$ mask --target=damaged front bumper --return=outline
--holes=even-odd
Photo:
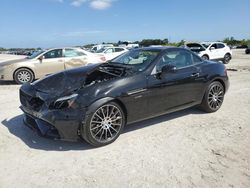
[[[47,137],[47,138],[63,140],[71,141],[75,141],[79,140],[80,136],[80,130],[84,116],[85,112],[83,111],[63,109],[64,110],[48,110],[40,112],[36,112],[29,109],[23,106],[20,107],[24,114],[24,123],[30,128],[34,130],[41,136]],[[79,113],[81,113],[81,116],[79,116]],[[81,117],[81,120],[78,118]]]
[[[82,126],[82,122],[84,122],[85,118],[86,109],[78,107],[79,108],[60,108],[62,109],[51,108],[47,102],[47,98],[52,96],[46,94],[46,95],[42,97],[41,93],[33,88],[30,84],[24,84],[20,89],[20,95],[21,109],[24,113],[24,124],[36,131],[39,135],[55,139],[74,141],[78,140],[80,137],[80,130]]]

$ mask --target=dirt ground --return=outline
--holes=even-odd
[[[245,188],[250,187],[250,55],[245,55],[243,50],[235,50],[233,59],[227,67],[232,70],[228,72],[230,79],[230,87],[222,107],[217,113],[207,114],[195,109],[189,109],[145,121],[126,127],[123,134],[113,144],[100,148],[94,148],[83,142],[75,143],[49,140],[38,136],[24,125],[22,121],[22,113],[19,106],[18,90],[19,86],[9,82],[1,82],[0,89],[0,187],[103,187],[204,187],[226,187]],[[235,69],[239,71],[231,71]]]

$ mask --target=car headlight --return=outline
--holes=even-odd
[[[62,97],[58,99],[53,103],[52,107],[56,109],[60,109],[65,108],[75,107],[75,102],[74,104],[76,97],[77,99],[78,94],[73,94],[71,95]]]

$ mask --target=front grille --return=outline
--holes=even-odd
[[[25,93],[21,90],[20,91],[20,101],[22,105],[30,109],[37,111],[39,111],[44,103],[44,101],[37,97],[34,97],[29,95]]]

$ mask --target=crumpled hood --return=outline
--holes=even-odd
[[[36,90],[36,91],[46,94],[44,95],[48,95],[52,98],[66,95],[71,93],[76,90],[80,89],[84,84],[87,75],[92,72],[98,68],[100,64],[96,64],[92,65],[86,66],[80,68],[72,69],[54,74],[46,77],[31,84]]]
[[[6,66],[14,64],[24,62],[29,61],[32,59],[28,59],[24,58],[26,59],[20,59],[12,60],[1,62],[0,63],[0,67]]]

